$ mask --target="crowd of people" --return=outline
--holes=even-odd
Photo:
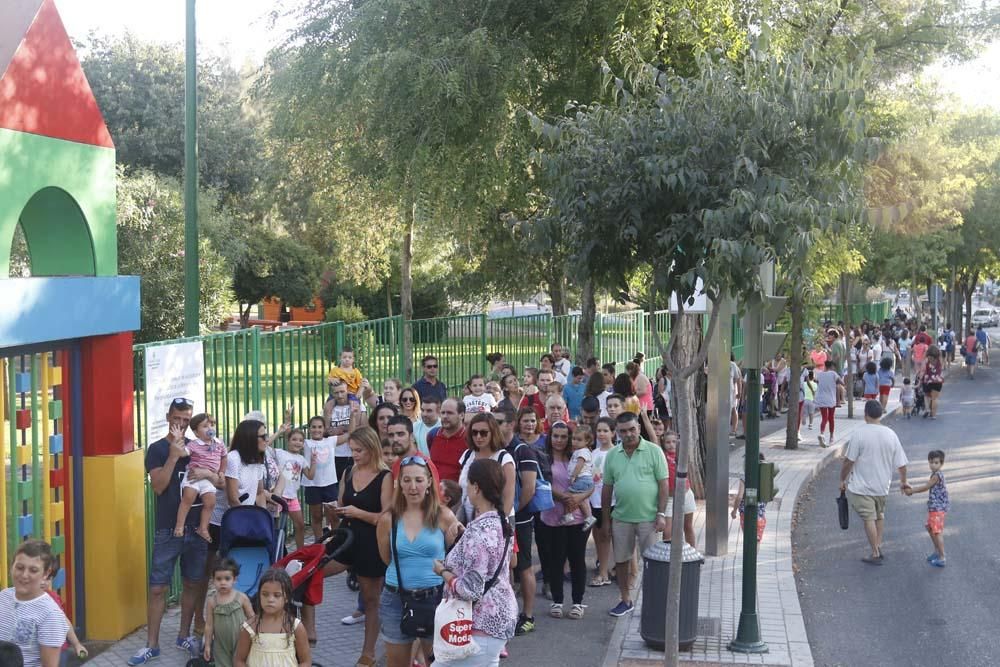
[[[813,431],[818,412],[819,422],[817,441],[820,446],[828,446],[835,438],[835,412],[851,394],[854,398],[877,400],[885,412],[892,387],[900,386],[900,400],[907,417],[937,418],[945,368],[958,357],[965,365],[969,379],[973,378],[977,364],[989,364],[989,333],[981,326],[970,328],[964,338],[958,335],[949,323],[936,332],[929,331],[927,326],[897,310],[894,318],[887,318],[881,323],[866,321],[855,327],[845,327],[844,323],[825,322],[811,349],[804,347],[798,399],[799,439],[803,440],[802,425]],[[796,406],[789,396],[791,366],[782,352],[761,368],[761,419],[774,418]],[[734,359],[731,363],[731,437],[744,438],[747,400],[744,373]]]
[[[217,436],[215,420],[182,397],[168,407],[168,434],[147,448],[146,467],[156,496],[155,533],[149,582],[147,645],[128,660],[133,667],[158,657],[166,591],[177,562],[183,579],[179,633],[174,645],[223,666],[267,664],[309,664],[309,651],[324,635],[308,600],[288,619],[282,615],[292,593],[283,570],[267,571],[252,602],[234,590],[240,567],[218,554],[221,517],[229,506],[255,504],[279,512],[272,496],[285,499],[296,546],[323,539],[332,528],[347,528],[354,538],[350,546],[323,567],[324,577],[347,572],[358,584],[357,610],[340,622],[363,627],[364,641],[357,665],[374,665],[378,639],[382,640],[390,667],[430,664],[434,656],[426,621],[441,600],[462,599],[472,603],[473,636],[481,651],[458,664],[489,665],[517,650],[515,637],[534,631],[539,586],[553,618],[582,619],[587,588],[618,584],[621,600],[607,613],[620,617],[633,611],[632,592],[641,550],[670,531],[670,509],[675,482],[677,434],[670,430],[670,375],[663,368],[647,378],[641,353],[621,373],[594,358],[574,367],[559,344],[520,374],[498,354],[488,356],[489,373],[474,375],[453,395],[440,379],[439,361],[432,355],[421,360],[421,377],[409,387],[389,378],[377,393],[353,362],[353,350],[345,348],[328,375],[330,392],[323,411],[296,429],[293,408],[286,410],[284,423],[271,431],[262,413],[251,412],[237,425],[227,448]],[[685,486],[679,497],[686,507],[685,538],[693,543],[694,496]],[[587,544],[593,534],[597,561],[588,564]]]

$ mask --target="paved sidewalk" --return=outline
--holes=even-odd
[[[363,625],[344,626],[340,622],[341,618],[350,614],[356,605],[356,594],[347,588],[345,575],[327,578],[324,588],[324,603],[317,608],[317,628],[320,642],[313,650],[312,657],[314,664],[326,667],[353,665],[360,654],[364,636]],[[191,656],[173,647],[180,622],[179,606],[174,605],[168,609],[161,626],[161,656],[149,664],[155,667],[184,667]],[[111,645],[102,653],[86,661],[86,667],[123,667],[130,656],[146,644],[146,631],[144,627],[125,638]],[[382,657],[384,653],[382,642],[378,641],[376,649],[377,656]]]
[[[791,534],[798,493],[823,466],[838,456],[851,433],[863,423],[863,401],[855,401],[855,418],[848,421],[846,405],[837,410],[834,446],[819,448],[817,441],[819,418],[817,413],[813,429],[802,428],[803,437],[797,450],[784,450],[785,429],[761,438],[761,452],[780,469],[776,481],[778,497],[767,505],[767,526],[759,548],[757,573],[758,589],[758,611],[763,641],[768,644],[768,654],[747,655],[729,652],[726,645],[735,637],[741,608],[742,564],[742,536],[738,519],[731,520],[729,528],[729,554],[721,557],[706,557],[700,579],[699,636],[690,651],[681,653],[681,659],[701,665],[740,664],[811,667],[813,662],[797,593],[793,569]],[[639,634],[642,602],[640,578],[635,611],[619,622],[609,643],[603,667],[662,664],[663,653],[647,647]],[[744,464],[743,449],[732,450],[730,458],[730,500],[735,493]],[[705,509],[703,501],[699,501],[695,521],[699,545],[704,546]],[[898,387],[890,395],[889,414],[898,408]],[[834,520],[831,501],[831,527]]]

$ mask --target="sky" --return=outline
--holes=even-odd
[[[181,43],[185,36],[185,0],[56,0],[56,5],[72,39],[83,39],[93,30],[112,35],[122,34],[127,31],[144,40]],[[199,0],[196,5],[199,48],[227,55],[237,67],[248,58],[259,63],[269,49],[281,36],[280,31],[269,30],[266,16],[271,10],[286,5],[294,5],[298,0]]]
[[[55,0],[72,39],[83,39],[92,29],[114,35],[128,31],[143,39],[165,42],[183,42],[185,30],[185,0]],[[268,12],[278,7],[294,7],[304,0],[199,0],[197,4],[199,44],[201,48],[225,55],[238,67],[248,59],[260,64],[268,49],[282,37],[281,30],[270,30],[266,18]],[[967,104],[975,106],[990,105],[1000,110],[1000,43],[994,43],[978,60],[960,65],[931,67],[929,74],[938,79],[943,89],[956,95]]]

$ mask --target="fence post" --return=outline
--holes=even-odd
[[[261,379],[260,356],[260,328],[255,326],[251,331],[251,355],[252,379],[251,394],[252,402],[251,409],[261,409]]]
[[[399,377],[404,384],[409,384],[409,379],[404,377],[406,370],[404,355],[404,331],[405,323],[401,314],[393,317],[393,323],[395,327],[395,336],[397,364],[397,371],[394,377]]]
[[[594,324],[595,356],[604,363],[608,361],[605,357],[603,347],[603,314],[598,312],[599,313],[595,313]]]
[[[486,374],[490,373],[490,368],[488,363],[486,360],[488,340],[487,339],[487,331],[488,323],[487,312],[480,313],[480,331],[481,345],[480,362]]]

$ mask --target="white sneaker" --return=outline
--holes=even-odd
[[[823,434],[821,432],[817,437],[819,446],[822,447],[826,447],[826,445]]]
[[[356,616],[352,614],[345,617],[341,619],[341,624],[350,626],[352,625],[361,624],[365,622],[365,614],[361,614],[360,616]]]
[[[583,521],[582,527],[584,531],[591,529],[597,522],[597,517],[591,516]]]
[[[813,423],[812,425],[811,423],[807,425],[808,430],[812,430],[813,428]]]

